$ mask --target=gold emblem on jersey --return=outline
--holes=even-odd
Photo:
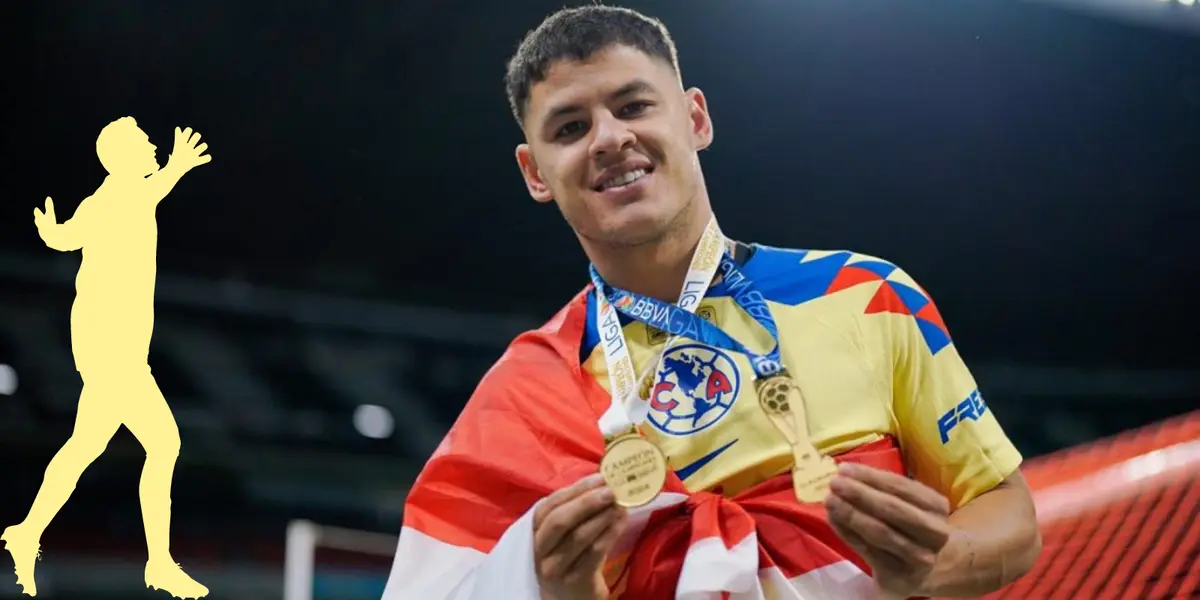
[[[754,380],[761,407],[792,448],[794,462],[792,470],[794,494],[801,503],[813,503],[823,501],[829,491],[829,485],[836,473],[836,463],[832,458],[821,454],[816,448],[809,433],[803,396],[798,385],[784,372],[770,377]]]
[[[666,332],[648,325],[644,328],[646,329],[648,344],[652,346],[662,344],[666,342],[668,338],[668,334]]]
[[[650,399],[657,377],[657,373],[651,373],[650,376],[643,378],[639,391],[640,397],[644,402]]]

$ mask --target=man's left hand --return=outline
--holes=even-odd
[[[831,485],[832,491],[825,503],[831,523],[836,533],[861,556],[871,568],[877,585],[886,591],[906,597],[917,594],[934,567],[938,554],[950,539],[949,501],[933,489],[900,475],[862,465],[843,464]]]
[[[45,213],[40,209],[35,207],[33,211],[35,224],[39,232],[44,232],[50,228],[58,224],[54,209],[54,205],[51,198],[47,196],[45,206]]]

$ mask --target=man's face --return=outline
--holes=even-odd
[[[135,128],[130,132],[129,149],[131,160],[135,161],[139,174],[146,175],[152,174],[158,170],[159,166],[156,155],[156,146],[151,143],[146,133],[139,128]]]
[[[613,46],[584,61],[562,61],[551,66],[546,79],[532,87],[524,126],[527,142],[517,147],[517,158],[531,195],[540,202],[555,201],[569,224],[582,238],[606,244],[630,246],[652,242],[662,237],[685,216],[700,190],[702,182],[697,152],[711,144],[712,131],[703,94],[698,90],[683,91],[673,70],[665,63],[628,46]]]
[[[98,150],[108,157],[115,174],[144,177],[155,173],[159,168],[156,156],[156,146],[151,143],[146,133],[134,125],[119,125],[119,129],[112,131],[101,140]]]

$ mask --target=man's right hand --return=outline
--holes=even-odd
[[[615,504],[613,495],[598,474],[561,489],[548,497],[535,511],[533,516],[535,565],[543,600],[603,600],[609,594],[602,570],[606,558],[624,528],[627,516],[626,510]]]
[[[181,129],[176,126],[173,148],[168,160],[168,165],[180,169],[184,172],[201,165],[206,164],[212,160],[211,155],[204,154],[208,148],[207,143],[200,143],[200,134],[189,128]]]

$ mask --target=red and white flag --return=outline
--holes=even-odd
[[[578,359],[586,317],[586,297],[582,292],[542,329],[519,336],[482,381],[460,417],[422,471],[407,497],[402,530],[383,600],[541,600],[534,567],[532,514],[539,502],[553,492],[597,472],[605,445],[595,423],[610,401],[604,389],[582,369]],[[613,588],[610,597],[622,600],[895,600],[876,590],[866,565],[830,528],[823,505],[797,503],[788,474],[773,478],[730,499],[714,493],[689,493],[672,473],[665,490],[652,504],[630,511],[630,523],[604,567]],[[897,472],[904,471],[895,441],[886,439],[835,457]]]

